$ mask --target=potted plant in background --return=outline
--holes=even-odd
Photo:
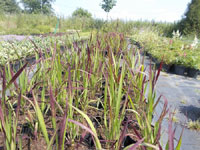
[[[200,59],[199,61],[198,56],[190,55],[192,56],[190,56],[186,59],[187,71],[187,75],[190,77],[196,78],[199,73],[200,63]]]
[[[186,57],[185,53],[183,54],[182,52],[178,52],[176,55],[175,63],[174,68],[174,73],[178,75],[185,75],[186,70],[185,63],[185,59],[186,61],[185,57]]]

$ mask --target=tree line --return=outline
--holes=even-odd
[[[9,14],[22,12],[23,13],[35,13],[50,14],[54,14],[54,9],[53,11],[52,4],[57,0],[0,0],[0,13],[11,13]],[[183,16],[181,20],[177,22],[173,30],[178,30],[182,32],[184,34],[195,34],[199,36],[200,36],[200,0],[191,0],[191,1],[188,5],[186,11]],[[102,2],[99,6],[107,13],[107,17],[108,19],[108,14],[113,7],[116,6],[117,1],[115,0],[102,0]],[[72,13],[73,18],[74,17],[92,17],[91,12],[90,14],[87,10],[80,8],[79,8]]]
[[[56,0],[19,0],[21,1],[13,0],[0,0],[0,12],[3,13],[8,13],[10,14],[22,12],[25,13],[37,13],[48,14],[52,14],[53,12],[52,3]],[[21,8],[20,6],[21,3]]]
[[[200,36],[200,0],[191,0],[191,2],[189,3],[187,8],[184,14],[182,19],[177,23],[177,29],[179,29],[184,34],[197,34],[195,35]]]
[[[17,0],[0,0],[0,12],[3,13],[17,13],[21,12],[30,13],[37,13],[48,14],[52,14],[53,12],[52,3],[56,1],[54,0]],[[116,0],[102,0],[102,4],[100,4],[100,5],[105,12],[109,13],[112,8],[116,5]],[[78,17],[79,16],[83,16],[85,15],[88,17],[87,15],[90,14],[85,10],[80,8],[76,10],[76,13],[78,13]],[[19,6],[21,3],[22,7]],[[76,16],[77,14],[74,14]]]

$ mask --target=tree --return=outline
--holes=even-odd
[[[0,12],[9,13],[16,13],[20,11],[20,7],[19,7],[17,2],[14,0],[0,0]]]
[[[102,9],[107,13],[107,21],[108,19],[108,15],[111,9],[115,6],[116,6],[116,0],[103,0],[103,2],[104,3],[100,4]]]
[[[52,4],[52,2],[56,1],[54,0],[21,0],[22,3],[24,7],[25,11],[25,12],[30,13],[38,13],[49,14],[53,13]]]
[[[199,34],[200,36],[199,32],[200,34],[200,0],[192,0],[191,3],[188,4],[188,7],[185,13],[183,18],[182,19],[179,24],[179,26],[182,32],[184,32],[186,34]]]
[[[72,17],[78,17],[83,18],[83,17],[87,18],[91,18],[92,16],[92,14],[86,10],[82,8],[78,8],[72,13]]]

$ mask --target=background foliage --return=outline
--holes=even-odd
[[[0,0],[0,12],[3,13],[18,13],[20,11],[20,7],[19,7],[17,2],[14,0]]]
[[[177,28],[181,28],[180,29],[183,33],[187,35],[188,34],[195,34],[199,36],[200,34],[200,0],[192,0],[191,3],[188,4],[188,7],[186,11],[182,20],[177,24]]]
[[[180,21],[172,23],[163,22],[147,21],[134,21],[116,20],[112,20],[105,22],[103,19],[93,18],[91,13],[86,10],[82,8],[78,8],[73,12],[71,17],[66,18],[61,16],[59,18],[59,32],[65,32],[72,29],[86,31],[97,29],[103,29],[104,31],[113,30],[112,26],[117,27],[117,30],[121,32],[130,33],[137,31],[136,29],[149,28],[156,30],[161,34],[168,37],[172,37],[172,32],[178,30],[184,35],[193,37],[195,35],[200,36],[200,0],[192,0],[189,4],[183,17]],[[19,3],[14,0],[0,0],[0,10],[1,14],[0,19],[0,34],[40,34],[52,32],[58,22],[53,10],[52,5],[55,0],[21,0],[20,2],[23,7],[19,7]],[[112,8],[116,5],[117,1],[113,0],[103,0],[100,5],[105,12],[109,13]]]

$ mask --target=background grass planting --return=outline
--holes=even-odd
[[[20,61],[18,69],[13,64],[13,60],[9,59],[1,68],[1,81],[2,85],[0,110],[1,124],[1,137],[3,142],[0,144],[6,149],[22,149],[26,148],[30,149],[34,148],[39,149],[121,149],[159,149],[163,146],[160,142],[161,134],[161,123],[168,111],[167,105],[167,101],[159,118],[153,127],[151,124],[155,108],[160,98],[155,100],[155,85],[160,73],[161,65],[158,71],[151,69],[145,73],[145,68],[141,57],[137,47],[131,45],[123,33],[103,33],[91,34],[86,41],[81,38],[74,40],[69,36],[50,37],[41,39],[37,38],[26,42],[27,45],[30,44],[32,48],[30,54],[33,58],[31,63],[27,60]],[[173,145],[173,134],[170,134],[169,145]],[[169,126],[169,130],[172,130],[172,126]],[[39,46],[41,42],[43,47]]]

